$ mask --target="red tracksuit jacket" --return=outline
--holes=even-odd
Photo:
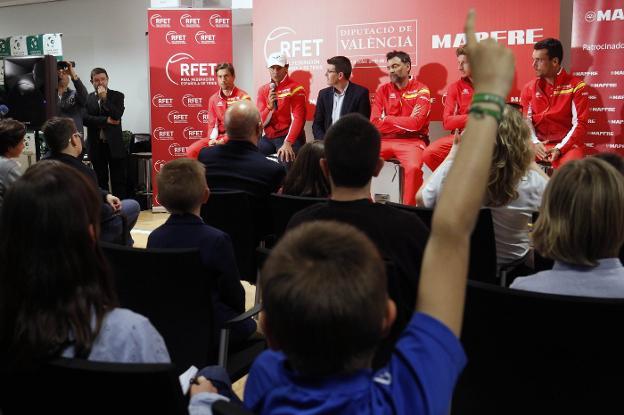
[[[285,136],[287,141],[293,145],[303,130],[306,118],[306,109],[307,97],[305,89],[299,84],[294,81],[287,75],[276,88],[278,107],[275,111],[267,107],[267,97],[270,91],[270,84],[266,84],[260,87],[258,91],[257,104],[263,122],[265,135],[270,139]]]
[[[428,139],[429,112],[431,107],[430,100],[430,92],[427,86],[412,78],[404,89],[399,90],[393,82],[381,85],[376,92],[371,112],[371,122],[377,127],[383,138],[413,138],[418,137]],[[382,114],[386,116],[382,119]]]
[[[541,78],[531,81],[522,89],[521,102],[524,114],[531,121],[537,140],[546,143],[559,143],[555,146],[564,154],[574,146],[583,147],[589,115],[588,93],[584,81],[569,74],[562,68],[555,78],[554,85],[550,84]]]
[[[459,80],[449,85],[446,93],[443,99],[444,104],[443,123],[444,129],[452,131],[458,129],[463,130],[466,124],[474,90],[473,85],[469,78],[460,78]]]
[[[252,100],[245,91],[240,89],[235,86],[232,91],[231,95],[227,97],[222,93],[221,89],[210,97],[208,109],[209,112],[208,117],[208,129],[210,136],[215,127],[217,128],[218,134],[216,138],[228,140],[225,134],[224,117],[226,111],[232,104],[241,100]]]

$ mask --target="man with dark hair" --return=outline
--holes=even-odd
[[[560,40],[548,38],[535,44],[533,54],[533,67],[538,78],[531,81],[524,86],[521,95],[521,102],[524,114],[527,118],[532,129],[532,136],[537,159],[549,161],[555,168],[568,161],[583,158],[584,154],[584,141],[589,115],[588,92],[584,82],[579,78],[569,74],[562,68],[563,50]]]
[[[247,92],[235,86],[235,71],[232,63],[221,63],[216,68],[217,79],[219,84],[220,89],[210,97],[208,105],[208,126],[209,136],[199,140],[187,148],[187,157],[197,159],[202,148],[217,144],[224,144],[227,140],[227,136],[225,130],[224,118],[226,110],[234,103],[243,100],[251,100]]]
[[[235,103],[226,111],[224,119],[228,141],[222,145],[203,148],[200,152],[198,160],[206,166],[206,176],[208,184],[213,191],[240,190],[258,198],[266,198],[270,193],[278,191],[285,176],[285,169],[282,165],[266,158],[258,149],[258,141],[262,132],[262,124],[258,110],[252,102],[244,100]]]
[[[291,79],[288,75],[289,64],[286,55],[280,52],[274,52],[267,58],[267,66],[271,80],[258,89],[257,106],[261,116],[264,133],[257,146],[262,154],[269,155],[276,153],[280,162],[286,164],[294,161],[296,153],[305,142],[305,133],[304,128],[306,117],[307,93],[303,86]]]
[[[359,113],[368,119],[371,115],[369,90],[350,81],[352,70],[352,66],[350,60],[343,56],[335,56],[327,60],[327,65],[325,75],[328,87],[319,91],[312,128],[315,139],[319,140],[323,139],[328,128],[342,116],[351,113]]]
[[[422,182],[422,154],[428,143],[428,132],[430,109],[430,91],[426,85],[410,77],[411,65],[411,59],[407,53],[399,51],[392,51],[386,55],[391,82],[381,85],[376,92],[372,108],[371,121],[378,129],[382,136],[381,145],[381,155],[382,159],[398,158],[405,172],[403,194],[403,204],[416,205],[415,195]]]
[[[136,223],[140,212],[140,206],[134,199],[121,200],[103,188],[99,187],[95,172],[84,164],[79,158],[82,153],[82,138],[71,118],[53,117],[44,124],[43,129],[45,141],[50,151],[44,158],[59,161],[70,166],[83,174],[90,179],[102,195],[103,207],[101,213],[101,228],[100,239],[107,242],[123,243],[131,246],[133,241],[130,235],[130,231]],[[114,215],[117,211],[126,218],[126,232],[124,235],[124,226],[122,217]]]
[[[127,185],[126,180],[126,165],[127,151],[123,142],[121,120],[125,109],[124,102],[124,93],[108,89],[108,83],[109,79],[106,70],[102,68],[94,68],[91,72],[91,83],[96,91],[88,95],[86,106],[86,113],[84,117],[84,123],[88,128],[87,132],[88,136],[88,154],[95,170],[100,189],[109,189],[109,170],[110,172],[110,183],[113,193],[122,198],[126,196]]]
[[[321,168],[329,180],[331,187],[331,196],[329,201],[317,204],[303,210],[294,215],[289,223],[288,228],[293,228],[302,223],[317,220],[334,220],[350,224],[361,230],[374,242],[384,258],[392,262],[393,267],[396,271],[397,292],[401,293],[401,298],[394,298],[399,308],[398,324],[393,333],[398,334],[409,318],[416,299],[415,295],[420,273],[421,261],[429,231],[417,216],[385,205],[371,202],[371,179],[380,172],[384,162],[379,156],[381,145],[379,132],[369,121],[358,114],[349,114],[341,118],[329,128],[325,138],[325,158],[321,159]],[[387,358],[383,351],[389,351],[391,347],[386,347],[378,357],[378,363]]]
[[[449,153],[453,144],[455,132],[461,133],[465,127],[468,116],[468,112],[474,91],[471,75],[470,67],[464,46],[456,49],[458,69],[460,73],[460,79],[455,82],[450,84],[443,98],[444,109],[443,118],[443,127],[451,132],[451,135],[439,138],[430,144],[425,150],[423,154],[423,171],[425,175],[429,174],[434,171],[442,163]]]

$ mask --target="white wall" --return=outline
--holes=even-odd
[[[76,61],[77,71],[89,91],[93,90],[89,82],[90,70],[97,66],[105,67],[110,77],[109,88],[124,92],[126,109],[123,119],[123,128],[137,133],[149,131],[149,75],[147,31],[147,12],[150,0],[65,0],[51,3],[6,7],[0,8],[0,37],[7,37],[13,35],[63,32],[63,45],[64,59]],[[237,83],[254,96],[252,76],[252,48],[250,14],[242,13],[239,19],[244,25],[233,27],[234,45],[234,62],[237,72]],[[236,26],[239,13],[235,9],[233,20]]]

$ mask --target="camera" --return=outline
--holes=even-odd
[[[58,61],[57,64],[57,70],[68,70],[70,65],[75,68],[76,66],[75,62],[71,61]]]

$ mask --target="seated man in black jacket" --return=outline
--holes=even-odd
[[[71,166],[85,175],[93,182],[94,186],[98,186],[95,172],[84,164],[79,158],[83,150],[82,138],[76,127],[74,121],[70,118],[54,117],[47,121],[43,128],[44,137],[50,152],[43,158],[51,160],[57,160]],[[133,199],[121,200],[107,191],[99,188],[102,195],[103,205],[101,219],[101,232],[100,239],[107,242],[124,243],[131,246],[134,242],[130,236],[130,231],[136,223],[140,210],[140,205]],[[126,231],[124,233],[123,220],[119,215],[115,215],[119,211],[126,219]]]

